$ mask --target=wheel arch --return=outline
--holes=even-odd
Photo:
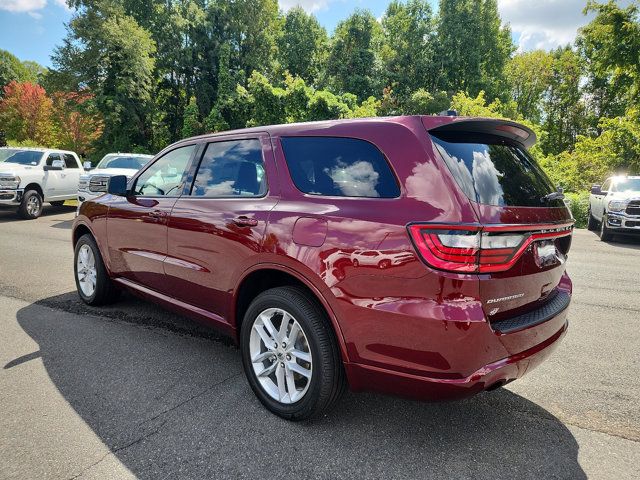
[[[44,200],[44,193],[41,186],[39,184],[35,182],[31,182],[25,186],[24,191],[25,193],[30,190],[36,190]]]
[[[333,309],[323,293],[308,279],[292,269],[277,264],[261,264],[246,271],[240,280],[233,296],[233,309],[232,316],[237,338],[240,338],[240,331],[243,317],[252,299],[261,292],[275,287],[288,285],[299,286],[310,294],[320,305],[326,313],[331,324],[334,337],[339,347],[343,362],[348,362],[348,358],[345,340]]]

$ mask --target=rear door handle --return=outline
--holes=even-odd
[[[254,227],[258,225],[258,220],[244,216],[240,216],[233,219],[233,221],[236,225],[246,227]]]

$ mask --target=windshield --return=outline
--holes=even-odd
[[[43,154],[41,151],[34,151],[14,149],[0,149],[0,162],[17,164],[24,165],[30,165],[37,166]]]
[[[541,207],[560,207],[565,205],[561,199],[543,199],[556,190],[548,178],[525,148],[506,141],[502,138],[486,134],[446,133],[432,134],[432,140],[460,187],[470,199],[482,204],[500,206]]]
[[[640,178],[630,178],[628,179],[622,179],[614,182],[614,186],[613,191],[616,192],[631,192],[640,191]]]
[[[138,170],[148,163],[151,158],[152,157],[131,155],[115,155],[111,154],[104,157],[96,167],[100,169],[114,168],[131,169]]]

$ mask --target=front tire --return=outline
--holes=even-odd
[[[74,274],[78,293],[83,302],[92,306],[97,306],[112,303],[118,298],[120,291],[113,283],[108,275],[95,240],[90,234],[84,234],[78,241],[75,247],[74,262]]]
[[[602,217],[600,228],[600,240],[604,242],[607,242],[611,240],[613,236],[607,226],[607,217],[606,212],[605,212]]]
[[[296,421],[308,419],[319,415],[329,409],[343,394],[346,384],[342,362],[330,323],[323,309],[313,297],[301,288],[288,286],[270,289],[258,295],[250,305],[244,317],[241,329],[240,342],[244,370],[251,387],[262,404],[273,413],[285,419]]]
[[[27,190],[24,194],[22,201],[18,209],[18,213],[21,218],[30,220],[37,219],[41,215],[43,208],[43,198],[37,190]]]

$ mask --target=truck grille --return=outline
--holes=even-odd
[[[105,193],[107,190],[107,186],[109,177],[105,176],[95,176],[90,178],[89,185],[89,191],[93,193]]]
[[[627,207],[626,212],[628,215],[640,216],[640,200],[634,200],[629,203]]]

